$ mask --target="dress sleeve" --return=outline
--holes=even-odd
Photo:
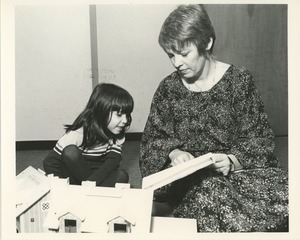
[[[274,141],[274,133],[270,127],[267,115],[265,111],[265,108],[258,90],[254,84],[252,75],[247,71],[245,71],[240,74],[237,86],[233,92],[233,105],[235,109],[237,126],[236,131],[231,150],[231,154],[233,154],[245,169],[272,166],[278,166],[278,162],[273,152],[275,146]]]
[[[166,89],[165,85],[163,81],[159,86],[154,95],[151,105],[150,111],[145,127],[142,137],[140,148],[140,158],[139,160],[142,177],[144,177],[160,171],[170,166],[170,161],[168,156],[171,151],[181,146],[181,144],[179,140],[176,136],[174,129],[174,119],[172,111],[172,107],[170,99],[167,88]]]

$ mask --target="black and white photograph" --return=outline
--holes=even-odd
[[[252,239],[275,239],[300,240],[298,202],[299,162],[297,158],[299,84],[297,72],[300,62],[298,25],[300,4],[292,1],[219,2],[181,1],[74,1],[2,0],[1,5],[1,224],[1,239]]]

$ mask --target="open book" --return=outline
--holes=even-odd
[[[179,179],[189,175],[195,172],[200,169],[204,168],[214,163],[213,159],[211,158],[212,154],[208,153],[206,154],[198,157],[186,162],[177,165],[156,173],[143,178],[142,185],[142,189],[149,189],[154,190],[159,188]]]

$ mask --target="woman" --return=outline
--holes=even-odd
[[[168,16],[163,25],[159,37],[159,43],[170,59],[176,71],[164,79],[160,84],[154,95],[150,112],[141,141],[140,168],[143,177],[173,166],[210,152],[215,163],[204,169],[198,171],[191,175],[159,189],[155,193],[155,202],[167,202],[173,209],[174,217],[193,218],[197,219],[198,232],[287,231],[288,207],[288,184],[287,173],[280,168],[278,161],[273,154],[274,146],[274,134],[270,127],[260,95],[254,84],[252,76],[244,67],[236,66],[221,62],[213,58],[212,53],[215,40],[215,32],[204,6],[200,5],[181,5]]]

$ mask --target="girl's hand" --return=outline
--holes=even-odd
[[[169,155],[169,157],[171,161],[171,165],[174,166],[175,166],[182,163],[190,160],[194,158],[195,157],[188,152],[182,151],[178,149],[176,149],[172,151]]]
[[[212,154],[212,159],[216,162],[211,165],[208,167],[214,169],[216,172],[221,173],[224,175],[222,176],[227,176],[229,173],[231,169],[231,162],[229,158],[226,154]]]

